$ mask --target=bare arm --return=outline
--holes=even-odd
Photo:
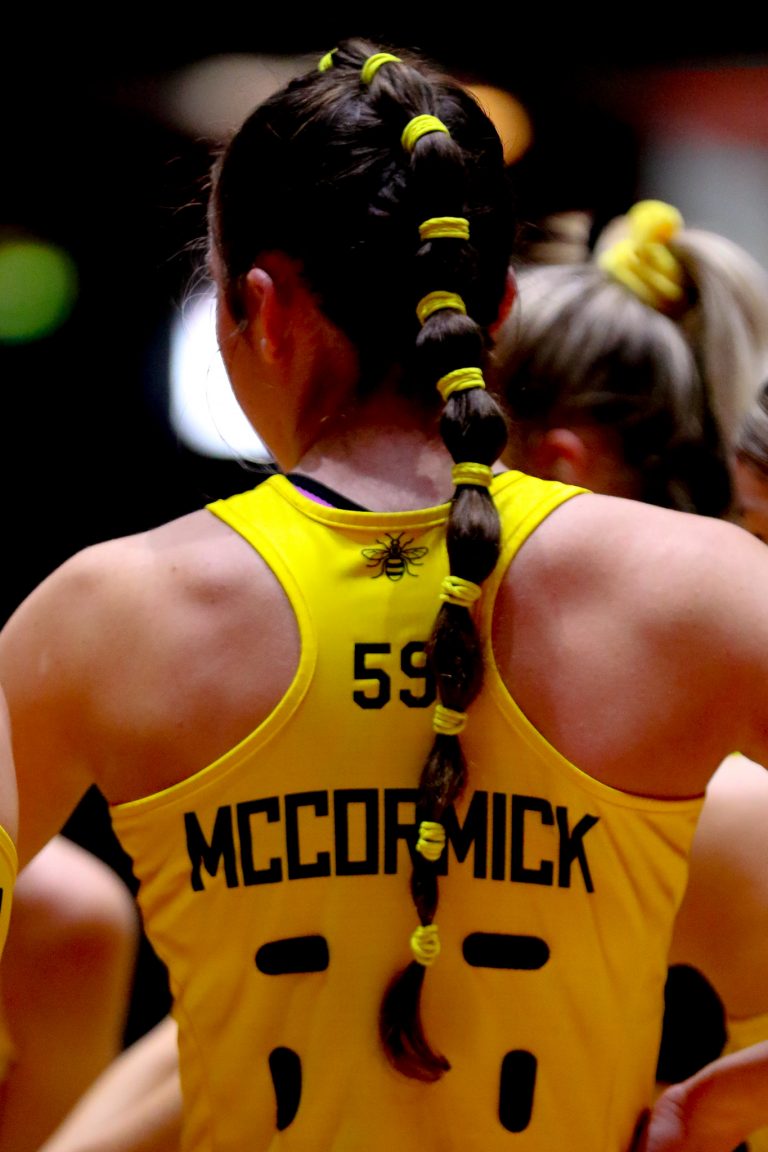
[[[175,1021],[167,1016],[151,1030],[125,1050],[92,1085],[54,1134],[41,1148],[39,1152],[178,1152],[181,1126],[181,1097],[178,1070]]]
[[[77,681],[81,665],[79,656],[87,642],[87,621],[85,617],[85,597],[72,595],[70,612],[66,610],[66,597],[77,589],[66,573],[44,582],[12,615],[0,633],[0,682],[4,688],[12,729],[20,811],[25,814],[19,828],[18,846],[20,867],[27,863],[61,828],[93,781],[79,754],[76,735],[81,721]],[[79,660],[68,667],[67,649],[77,653]],[[84,623],[80,644],[76,633]]]
[[[753,1131],[768,1125],[768,1040],[715,1060],[686,1080],[669,1087],[660,1095],[650,1113],[645,1127],[633,1152],[730,1152]]]

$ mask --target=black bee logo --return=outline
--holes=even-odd
[[[406,573],[412,576],[416,575],[410,568],[422,565],[421,561],[428,551],[426,547],[411,547],[414,538],[402,539],[404,532],[394,535],[386,532],[384,541],[379,538],[376,542],[379,547],[363,548],[362,554],[368,562],[367,567],[380,568],[373,578],[377,578],[384,574],[393,582],[401,580]]]

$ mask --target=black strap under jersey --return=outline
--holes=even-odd
[[[333,507],[344,510],[355,511],[369,511],[361,505],[350,500],[346,497],[311,477],[298,473],[291,472],[286,474],[286,478],[297,487],[306,490],[310,495],[314,495],[325,501]]]
[[[297,472],[281,473],[280,468],[271,461],[259,467],[256,481],[257,485],[275,474],[283,474],[293,485],[326,502],[333,507],[344,510],[366,512],[370,510],[350,500],[346,497],[313,478]]]

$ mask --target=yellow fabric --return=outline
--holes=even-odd
[[[337,49],[334,48],[322,56],[318,64],[318,70],[322,72],[330,70],[333,66],[333,56]]]
[[[541,737],[513,702],[492,663],[488,628],[501,572],[539,522],[579,490],[509,472],[496,477],[491,488],[502,522],[502,559],[477,606],[488,670],[462,740],[470,771],[465,795],[442,816],[448,840],[438,864],[441,956],[424,974],[422,1013],[426,1035],[453,1067],[438,1083],[420,1084],[395,1073],[378,1044],[377,1019],[381,997],[392,975],[412,961],[409,941],[417,918],[409,889],[418,825],[415,804],[417,780],[432,743],[433,686],[423,672],[423,654],[448,568],[444,529],[449,506],[382,514],[330,509],[305,497],[280,475],[210,508],[262,554],[291,601],[300,630],[302,653],[293,684],[271,716],[230,752],[185,782],[150,798],[112,808],[113,827],[133,862],[143,920],[150,940],[170,974],[187,1106],[182,1152],[534,1152],[625,1152],[639,1114],[653,1096],[671,925],[684,891],[689,848],[701,801],[667,802],[622,794],[587,777]],[[515,1069],[519,1052],[535,1058],[533,1109],[522,1131],[510,1133],[500,1118],[502,1070]],[[271,1066],[294,1065],[300,1059],[301,1099],[295,1117],[277,1112]],[[537,941],[532,966],[497,967],[492,945],[505,932]],[[275,941],[305,938],[315,971],[275,973]]]
[[[13,897],[18,870],[18,859],[15,843],[1,824],[0,827],[0,958],[4,949],[9,929]],[[0,1085],[5,1080],[17,1058],[16,1047],[9,1031],[4,1009],[0,1003]]]
[[[726,1023],[727,1031],[727,1040],[723,1050],[724,1055],[739,1051],[754,1044],[768,1040],[768,1013],[759,1016],[742,1019],[728,1018]],[[768,1152],[768,1127],[764,1127],[750,1134],[747,1144],[749,1152]]]
[[[0,825],[0,957],[5,945],[9,927],[14,889],[18,870],[18,860],[16,847],[14,842],[2,825]]]

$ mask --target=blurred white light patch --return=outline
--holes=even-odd
[[[245,417],[232,392],[217,343],[215,328],[215,305],[212,293],[188,299],[172,326],[170,351],[169,416],[172,428],[185,446],[202,455],[216,458],[255,461],[270,460],[270,454]]]
[[[316,58],[307,56],[276,56],[242,53],[227,53],[206,58],[168,75],[162,84],[159,98],[162,114],[178,127],[196,138],[201,136],[213,140],[224,140],[236,129],[252,110],[291,79],[316,64]]]

